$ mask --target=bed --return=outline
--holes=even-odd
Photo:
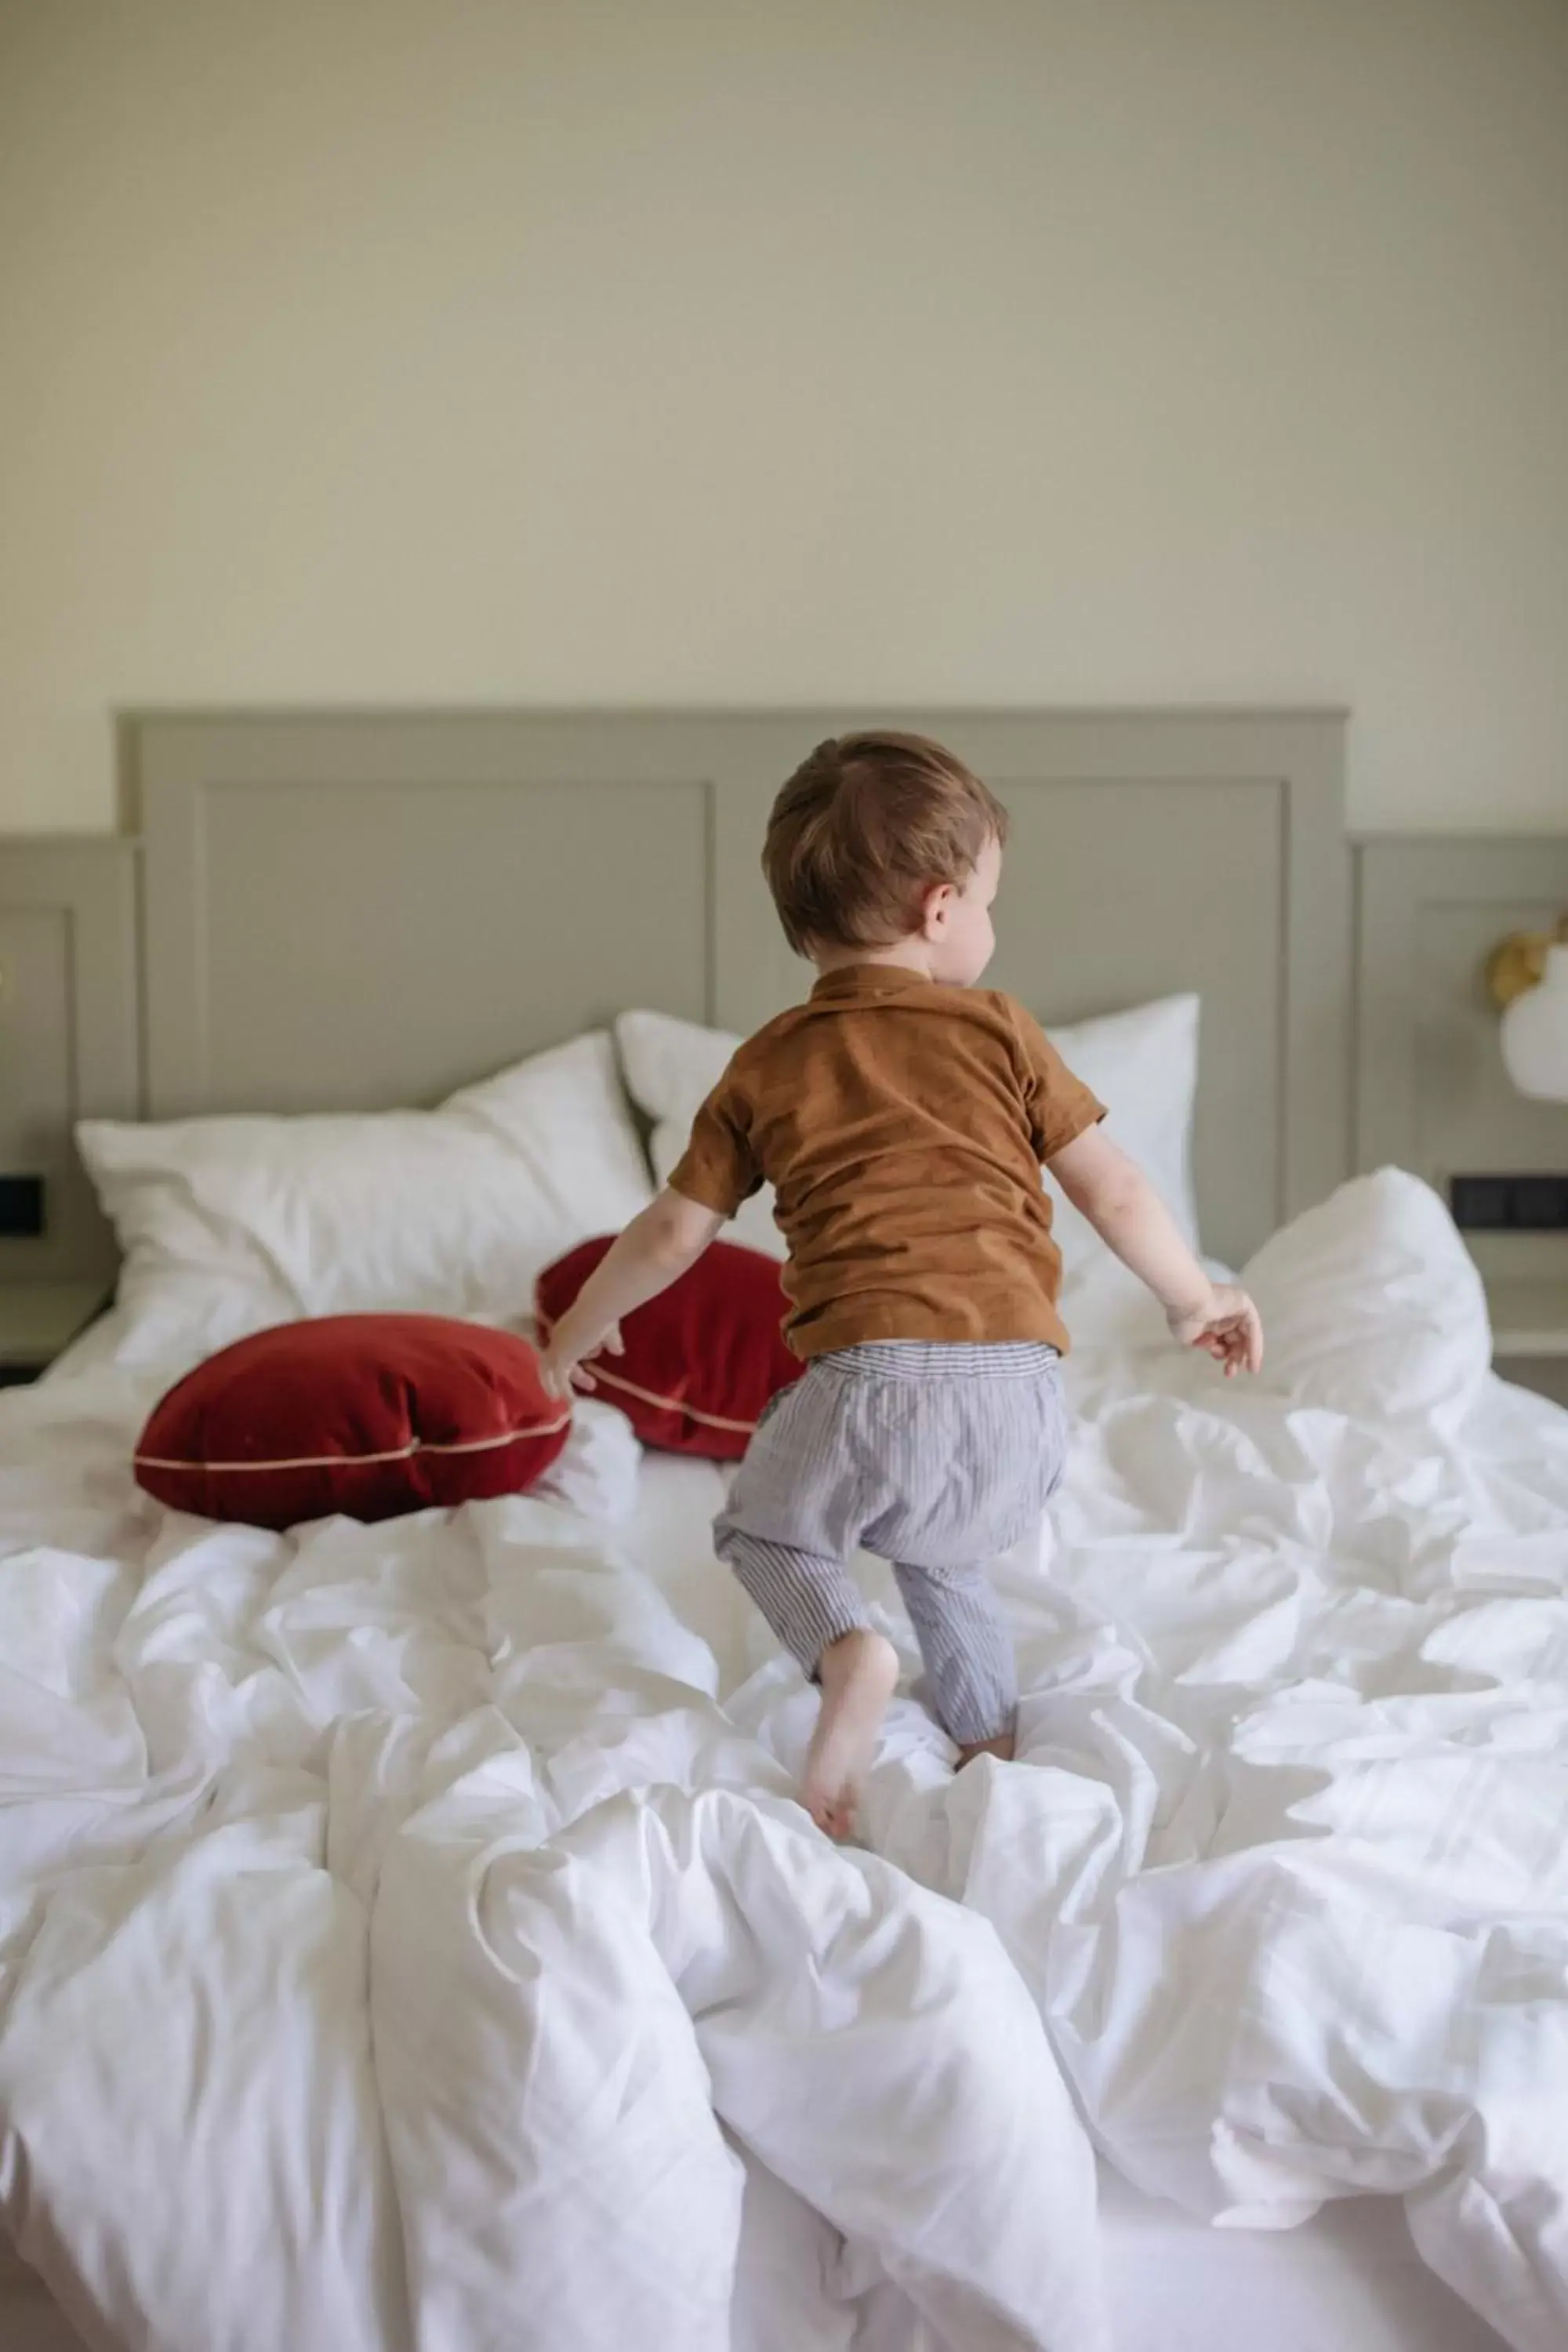
[[[1480,1287],[1438,1200],[1409,1175],[1349,1176],[1348,899],[1336,719],[1316,715],[909,714],[967,751],[1015,810],[1000,979],[1058,1024],[1185,992],[1204,1007],[1192,1151],[1205,1246],[1250,1270],[1271,1334],[1265,1384],[1239,1398],[1158,1343],[1124,1295],[1085,1283],[1074,1323],[1074,1460],[1050,1528],[997,1569],[1020,1640],[1023,1762],[952,1773],[941,1737],[907,1695],[890,1717],[858,1854],[828,1849],[789,1803],[809,1702],[707,1549],[721,1471],[639,1453],[608,1408],[584,1413],[560,1491],[365,1529],[330,1520],[289,1539],[163,1515],[130,1484],[130,1440],[179,1355],[110,1316],[37,1389],[0,1401],[0,2204],[18,2256],[0,2284],[7,2352],[47,2347],[679,2346],[680,2352],[1238,2347],[1547,2350],[1568,2332],[1560,2103],[1568,2091],[1561,1743],[1568,1416],[1492,1379]],[[151,1118],[353,1112],[417,1102],[639,1006],[692,1024],[750,1025],[793,991],[753,868],[760,807],[801,747],[854,715],[152,719],[133,730],[127,765],[142,860],[140,1104]],[[1224,940],[1190,913],[1217,870],[1237,917]],[[868,1564],[871,1594],[907,1651],[892,1590]]]

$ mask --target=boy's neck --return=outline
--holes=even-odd
[[[821,976],[856,965],[876,965],[912,971],[929,980],[934,979],[931,964],[931,951],[927,943],[917,936],[880,947],[834,947],[813,950],[811,961]]]

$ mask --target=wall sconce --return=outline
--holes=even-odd
[[[1516,933],[1499,943],[1487,961],[1486,982],[1494,1002],[1502,1009],[1500,1039],[1503,1058],[1512,1081],[1521,1093],[1537,1100],[1568,1100],[1568,918],[1563,918],[1553,933]]]

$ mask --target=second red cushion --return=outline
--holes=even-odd
[[[805,1367],[784,1344],[781,1326],[788,1308],[776,1260],[720,1241],[665,1292],[622,1319],[625,1354],[595,1356],[588,1366],[602,1396],[623,1409],[643,1443],[665,1450],[723,1460],[739,1459],[770,1397],[799,1377]],[[541,1274],[536,1288],[536,1311],[542,1345],[612,1244],[605,1235],[583,1243]]]

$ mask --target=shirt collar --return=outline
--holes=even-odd
[[[928,975],[908,967],[872,963],[857,963],[838,967],[820,976],[811,991],[811,1001],[864,1001],[897,995],[912,987],[922,988],[934,985]]]

